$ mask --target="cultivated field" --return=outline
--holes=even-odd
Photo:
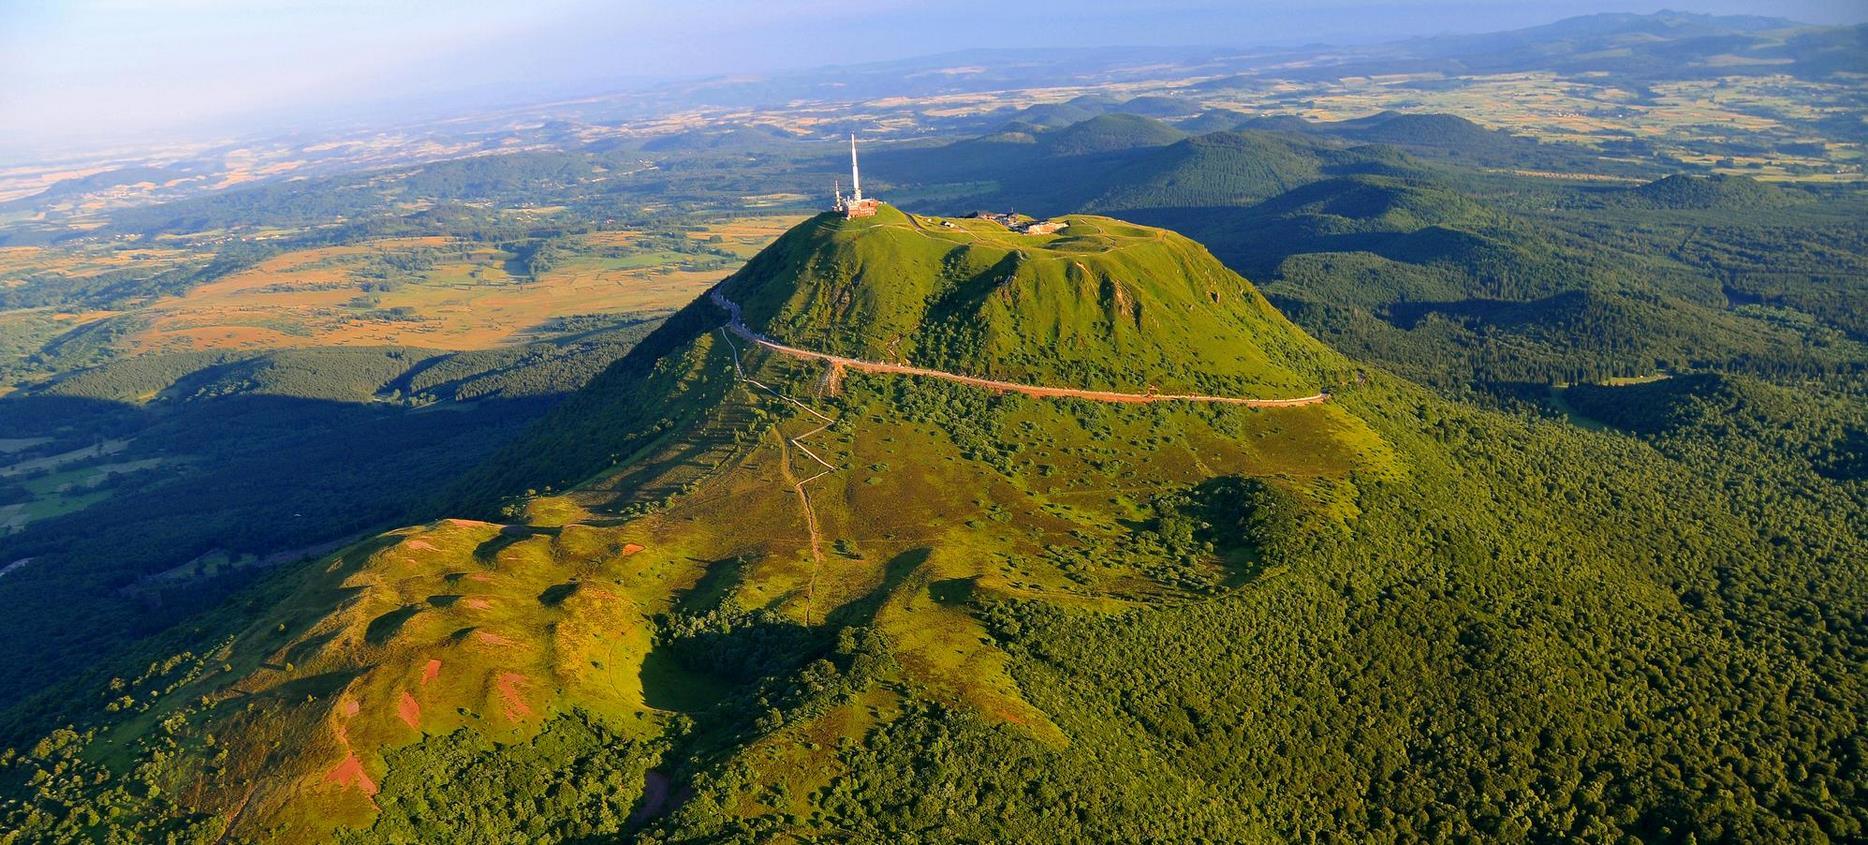
[[[401,345],[450,350],[481,349],[538,338],[554,319],[570,316],[654,312],[679,308],[797,221],[798,217],[752,217],[727,220],[686,233],[601,232],[565,237],[556,246],[560,255],[547,269],[528,268],[521,254],[488,244],[442,237],[380,239],[349,245],[297,250],[271,257],[254,266],[127,312],[98,311],[75,313],[26,308],[0,314],[0,333],[30,345],[81,325],[121,313],[133,313],[141,326],[117,341],[119,352],[138,353],[215,349]],[[0,249],[0,285],[22,285],[31,280],[84,278],[143,264],[155,270],[205,260],[205,250],[175,248],[114,249],[92,245],[78,250],[30,247]],[[668,247],[685,239],[691,248],[679,251]]]

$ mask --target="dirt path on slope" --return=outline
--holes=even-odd
[[[733,353],[736,375],[740,380],[757,387],[803,410],[822,421],[819,426],[795,437],[788,438],[775,428],[781,451],[780,471],[785,480],[793,485],[800,502],[801,511],[808,534],[812,563],[812,569],[807,585],[807,604],[804,621],[809,625],[814,607],[816,583],[823,563],[822,536],[813,506],[806,489],[808,484],[838,469],[807,448],[802,441],[827,430],[836,420],[795,399],[746,375],[740,365],[738,348],[722,333]],[[820,467],[819,472],[799,480],[791,468],[791,458],[787,443],[809,458]]]
[[[982,378],[915,366],[861,360],[789,346],[753,331],[744,324],[740,306],[725,297],[717,285],[709,294],[713,302],[730,314],[729,330],[747,340],[785,355],[803,359],[820,361],[862,372],[906,375],[939,379],[1001,392],[1010,392],[1035,397],[1074,398],[1111,403],[1132,404],[1179,401],[1240,405],[1259,408],[1304,406],[1324,403],[1330,398],[1327,392],[1290,399],[1265,399],[1192,394],[1130,393],[1044,386]]]

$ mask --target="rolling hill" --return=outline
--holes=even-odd
[[[1151,144],[1082,155],[1052,155],[1045,138],[1071,133],[1071,128],[1021,131],[904,153],[888,162],[909,181],[938,182],[962,171],[987,177],[963,203],[1051,214],[1090,210],[1178,230],[1209,246],[1227,266],[1261,283],[1270,299],[1311,332],[1356,356],[1383,362],[1420,381],[1442,386],[1601,379],[1708,365],[1757,373],[1849,371],[1861,329],[1852,277],[1860,240],[1846,223],[1858,203],[1847,191],[1823,193],[1738,176],[1677,174],[1630,187],[1592,184],[1563,189],[1502,168],[1616,168],[1602,161],[1579,166],[1575,151],[1492,130],[1450,115],[1385,112],[1363,118],[1315,124],[1292,117],[1246,119],[1240,128],[1166,141],[1166,124],[1129,137],[1160,136]],[[1822,281],[1773,272],[1758,258],[1779,249]],[[1116,122],[1098,117],[1100,126],[1146,127],[1143,117]]]
[[[1261,494],[1347,508],[1350,473],[1392,473],[1388,446],[1356,417],[1330,405],[1263,411],[1012,398],[939,382],[846,373],[834,398],[817,397],[819,373],[718,332],[722,315],[703,300],[675,317],[492,466],[485,489],[507,489],[513,470],[580,480],[563,494],[512,500],[501,523],[454,519],[384,534],[279,583],[263,609],[167,689],[179,709],[133,705],[96,748],[153,748],[184,731],[189,737],[157,778],[177,804],[156,803],[192,823],[288,841],[323,838],[335,826],[405,824],[408,754],[431,754],[423,736],[489,750],[570,742],[569,754],[607,754],[620,825],[691,716],[733,735],[755,727],[734,722],[772,672],[801,670],[851,623],[888,631],[890,685],[865,691],[833,717],[869,721],[917,701],[941,702],[1008,725],[1043,744],[1068,742],[1050,716],[1025,700],[981,626],[955,605],[974,593],[1043,598],[1107,609],[1224,589],[1257,566],[1237,542],[1216,552],[1130,521],[1170,508],[1146,488],[1179,489],[1223,473],[1264,478]],[[802,346],[1047,384],[1143,389],[1152,384],[1259,395],[1307,395],[1348,365],[1283,319],[1246,283],[1189,240],[1104,218],[1072,217],[1061,235],[1022,236],[989,221],[916,219],[887,206],[868,221],[821,215],[787,234],[722,285],[755,327]],[[1115,473],[1142,487],[1110,497],[1094,492]],[[1000,439],[1008,429],[1041,433],[1025,443]]]
[[[1402,177],[1359,175],[1320,179],[1249,206],[1221,205],[1140,209],[1130,213],[1139,220],[1183,231],[1209,246],[1229,266],[1259,281],[1270,298],[1307,329],[1357,357],[1378,360],[1426,383],[1527,381],[1544,382],[1640,375],[1697,365],[1826,370],[1846,357],[1829,327],[1804,330],[1782,321],[1750,318],[1729,308],[1718,282],[1683,264],[1647,253],[1622,252],[1599,236],[1547,225],[1547,221],[1475,199],[1438,175],[1422,171]],[[1577,204],[1679,213],[1686,233],[1706,208],[1780,209],[1807,206],[1785,190],[1746,180],[1679,176],[1635,188],[1577,195]],[[1500,342],[1516,351],[1501,359],[1484,350]]]
[[[1168,144],[1185,136],[1169,125],[1148,117],[1128,114],[1099,115],[1040,135],[1040,145],[1048,155],[1062,157],[1114,152]]]
[[[1675,174],[1644,184],[1608,198],[1609,202],[1637,208],[1684,210],[1691,209],[1737,211],[1752,211],[1779,208],[1808,200],[1790,189],[1769,185],[1744,176],[1695,176]]]
[[[890,360],[1016,381],[1138,392],[1153,384],[1165,391],[1294,396],[1310,394],[1332,362],[1326,350],[1298,333],[1248,284],[1188,239],[1091,215],[1065,217],[1062,233],[1043,236],[1018,235],[989,220],[928,222],[887,207],[873,219],[847,222],[824,215],[794,230],[726,282],[724,292],[744,306],[751,326],[797,345],[862,359]]]
[[[1147,208],[1251,204],[1324,177],[1360,174],[1406,175],[1421,172],[1423,165],[1398,149],[1374,144],[1352,145],[1344,141],[1279,131],[1220,131],[1190,136],[1161,121],[1129,115],[1104,115],[1062,128],[1046,130],[1016,125],[1004,131],[935,148],[893,151],[877,156],[882,165],[908,182],[938,182],[964,178],[975,184],[990,184],[990,194],[968,196],[963,202],[1055,214],[1077,211],[1113,212]]]
[[[679,312],[455,491],[453,515],[387,532],[289,572],[44,703],[51,727],[7,754],[2,823],[29,840],[489,841],[1064,840],[1276,841],[1303,838],[1664,838],[1686,832],[1772,840],[1860,829],[1832,749],[1859,731],[1861,684],[1843,632],[1860,609],[1847,504],[1831,519],[1792,500],[1718,491],[1639,441],[1461,405],[1350,361],[1302,333],[1196,244],[1165,230],[1079,215],[1060,234],[1020,235],[988,221],[910,216],[888,206],[864,221],[821,214],[786,234],[718,287],[754,330],[796,347],[1053,385],[1185,384],[1240,391],[1330,386],[1329,402],[1289,408],[1040,398],[920,377],[836,371],[735,335],[727,311],[705,297]],[[1376,182],[1289,205],[1397,221],[1424,213],[1356,194]],[[1764,719],[1744,703],[1795,700],[1798,706]],[[1833,627],[1784,625],[1799,614],[1823,614]],[[1785,583],[1822,603],[1779,603]],[[1720,717],[1680,718],[1682,701]]]

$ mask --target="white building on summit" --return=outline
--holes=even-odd
[[[857,158],[856,139],[853,133],[850,137],[852,187],[852,195],[848,197],[843,196],[839,185],[834,188],[835,202],[833,210],[843,213],[847,219],[870,217],[875,214],[879,206],[879,201],[872,198],[865,198],[860,187],[860,175]]]

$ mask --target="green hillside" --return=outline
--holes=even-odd
[[[991,134],[930,148],[892,150],[877,154],[875,164],[909,183],[961,183],[955,187],[975,207],[1011,207],[1051,214],[1085,211],[1109,212],[1145,208],[1252,204],[1321,178],[1361,174],[1408,176],[1422,173],[1422,165],[1394,147],[1367,144],[1355,147],[1344,141],[1286,131],[1204,131],[1209,127],[1232,130],[1235,121],[1213,111],[1177,128],[1158,120],[1121,113],[1104,114],[1059,128],[1044,129],[1032,124],[1012,123]],[[968,193],[986,187],[986,193]]]
[[[1037,127],[1058,128],[1081,122],[1114,110],[1120,101],[1116,98],[1105,95],[1087,94],[1057,103],[1039,103],[1019,110],[1014,114],[1013,122]]]
[[[1055,129],[1110,115],[1118,116],[1121,120],[1108,122],[1109,126],[1144,126],[1134,118],[1177,118],[1202,112],[1203,106],[1197,101],[1174,96],[1148,95],[1125,100],[1102,94],[1086,94],[1061,102],[1036,104],[1019,110],[1013,114],[1012,123]]]
[[[1859,324],[1852,315],[1853,287],[1845,282],[1800,284],[1795,273],[1773,273],[1757,260],[1768,251],[1785,271],[1793,261],[1829,280],[1850,275],[1860,243],[1857,235],[1830,235],[1828,217],[1765,217],[1741,227],[1714,224],[1697,208],[1674,209],[1634,212],[1588,225],[1478,199],[1441,173],[1419,172],[1402,177],[1361,175],[1319,179],[1246,207],[1153,208],[1133,213],[1144,222],[1175,228],[1208,245],[1225,264],[1256,280],[1269,298],[1305,328],[1353,357],[1379,361],[1413,378],[1437,385],[1591,380],[1705,366],[1819,373],[1848,369],[1855,348],[1844,335]],[[1572,201],[1608,205],[1613,198],[1659,194],[1693,207],[1710,191],[1729,201],[1757,182],[1676,177],[1685,184],[1584,194]],[[1741,306],[1755,291],[1768,291],[1771,302],[1808,310],[1809,318]]]
[[[1689,425],[1639,426],[1647,440],[1451,402],[1311,341],[1193,242],[1163,230],[1081,215],[1060,235],[1019,236],[986,221],[912,217],[887,207],[867,221],[819,215],[785,235],[724,284],[752,327],[796,346],[1071,386],[1136,379],[1244,388],[1329,386],[1328,403],[1284,408],[1037,398],[926,378],[844,371],[748,344],[706,298],[676,314],[460,488],[452,517],[394,530],[272,578],[244,596],[39,701],[38,730],[1,754],[0,825],[23,841],[501,842],[1032,841],[1836,841],[1867,830],[1852,753],[1868,694],[1859,673],[1863,499],[1833,462],[1800,464],[1760,426],[1720,466],[1680,462],[1743,403],[1707,400]],[[1406,208],[1349,192],[1294,204],[1376,221]],[[1860,443],[1861,419],[1836,409],[1805,441]]]
[[[1094,209],[1121,209],[1245,205],[1266,199],[1329,175],[1363,173],[1406,173],[1413,169],[1403,155],[1373,147],[1344,149],[1296,136],[1257,132],[1225,132],[1198,136],[1161,149],[1102,175],[1101,179],[1088,182],[1094,192],[1088,194],[1087,207]]]
[[[1448,114],[1382,112],[1375,115],[1316,126],[1318,131],[1355,138],[1360,141],[1410,147],[1423,147],[1465,151],[1470,153],[1499,151],[1523,142],[1506,133],[1489,130],[1464,118]]]
[[[1254,119],[1246,113],[1229,109],[1217,108],[1202,111],[1192,117],[1176,121],[1174,126],[1181,131],[1196,135],[1244,128]]]
[[[1285,321],[1244,279],[1226,269],[1197,244],[1170,233],[1091,216],[1065,216],[1067,228],[1055,235],[1023,236],[987,220],[940,221],[910,216],[886,205],[874,219],[847,221],[825,214],[793,230],[726,282],[726,293],[744,306],[749,324],[788,343],[867,360],[901,361],[980,376],[1042,384],[1140,392],[1152,384],[1167,392],[1199,392],[1270,398],[1309,395],[1340,361]]]
[[[31,560],[3,576],[9,613],[0,618],[0,638],[13,646],[0,654],[0,709],[73,675],[73,667],[222,603],[277,565],[329,553],[334,543],[408,521],[446,488],[619,358],[660,321],[606,319],[585,333],[512,347],[463,353],[400,347],[154,353],[121,358],[0,397],[0,561]]]
[[[474,761],[526,771],[519,757],[547,747],[601,775],[594,781],[549,780],[563,811],[503,818],[538,836],[561,839],[636,828],[630,812],[652,779],[677,776],[730,804],[705,822],[770,824],[705,757],[792,770],[773,782],[802,802],[824,775],[798,733],[907,726],[931,713],[966,714],[1031,754],[1072,745],[1052,716],[1024,697],[1006,653],[967,606],[976,598],[1054,601],[1095,614],[1228,593],[1265,566],[1244,529],[1206,526],[1206,511],[1237,495],[1335,518],[1354,511],[1357,486],[1404,472],[1381,436],[1334,404],[1267,410],[1182,403],[1142,406],[1014,397],[937,381],[850,373],[826,396],[820,369],[734,341],[719,329],[724,314],[703,301],[680,313],[500,458],[475,489],[493,492],[554,475],[579,480],[563,493],[507,498],[497,521],[448,520],[391,532],[271,583],[212,635],[115,695],[80,739],[46,747],[131,773],[136,786],[92,794],[127,829],[314,841],[339,828],[365,829],[364,837],[458,837],[474,808],[432,792],[474,777]],[[726,284],[756,325],[792,342],[883,357],[890,330],[922,361],[1075,386],[1075,375],[1314,392],[1325,369],[1346,376],[1341,360],[1288,324],[1243,282],[1179,236],[1100,218],[1071,218],[1072,233],[1028,238],[984,221],[914,220],[889,207],[871,221],[819,216],[782,238]],[[1076,354],[1050,363],[1011,333],[968,346],[951,341],[958,322],[1002,323],[1035,333],[1042,315],[1053,345]],[[12,823],[70,832],[91,822],[13,808]],[[1138,775],[1106,789],[1167,801],[1175,786]],[[831,700],[788,688],[794,677],[820,677]],[[812,484],[803,514],[797,480],[819,469],[836,468]],[[847,300],[861,306],[828,314],[826,304]]]
[[[1742,176],[1694,176],[1675,174],[1644,184],[1614,198],[1619,203],[1639,208],[1674,209],[1708,209],[1731,210],[1766,209],[1795,204],[1799,198],[1795,193]]]
[[[1182,133],[1167,124],[1153,118],[1132,114],[1109,114],[1094,117],[1039,135],[1040,143],[1050,155],[1071,156],[1111,152],[1164,145],[1185,137]]]

